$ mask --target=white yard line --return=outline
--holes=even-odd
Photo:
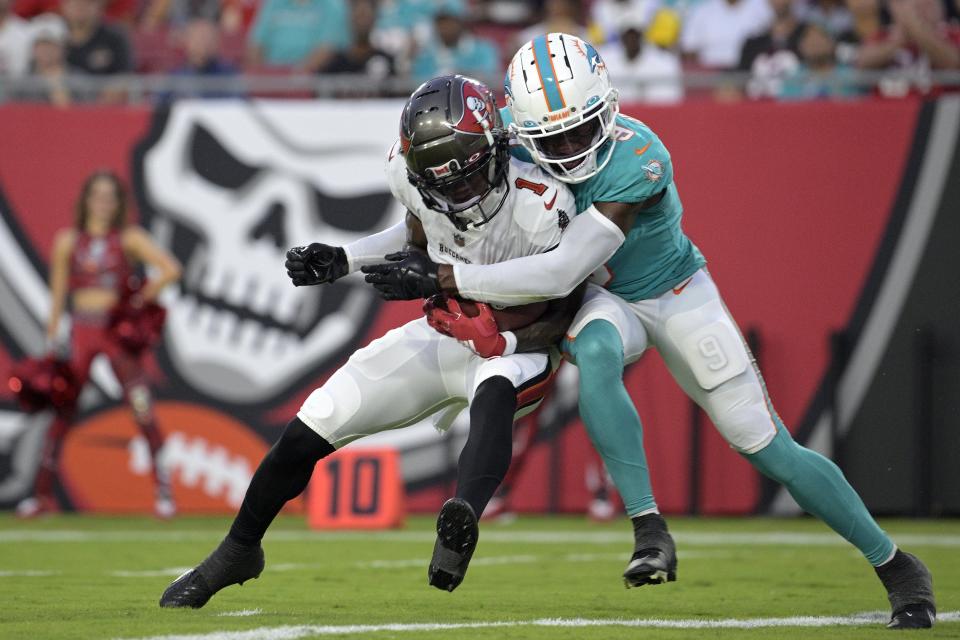
[[[259,615],[262,613],[262,609],[259,608],[255,609],[249,609],[237,611],[229,612],[224,612],[217,614],[216,613],[217,617],[246,617]]]
[[[18,529],[0,532],[0,544],[29,543],[155,542],[161,543],[217,541],[222,540],[223,532],[190,530],[180,531],[103,531],[61,530],[57,531]],[[847,546],[847,542],[833,532],[799,533],[778,531],[745,533],[741,532],[678,532],[672,533],[679,544],[691,546],[749,545],[768,546]],[[486,544],[514,543],[535,544],[595,544],[600,545],[633,543],[630,531],[616,532],[485,531],[481,531],[481,541]],[[428,531],[347,532],[276,531],[268,533],[266,543],[344,541],[407,542],[411,543],[434,542],[435,533]],[[917,534],[905,533],[892,536],[898,544],[907,547],[960,547],[960,534]]]
[[[648,629],[747,629],[795,627],[806,628],[837,626],[880,626],[888,620],[887,612],[876,611],[846,616],[817,617],[805,616],[778,618],[729,619],[610,619],[556,618],[513,621],[498,621],[463,623],[431,623],[364,625],[308,625],[263,627],[240,631],[219,631],[197,634],[152,636],[134,640],[288,640],[333,635],[354,635],[381,632],[415,632],[517,627],[622,627]],[[938,623],[960,621],[960,611],[944,612],[938,616]]]
[[[48,577],[60,575],[62,573],[58,571],[38,570],[0,570],[0,578],[11,577]]]

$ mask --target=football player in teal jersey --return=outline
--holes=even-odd
[[[580,371],[580,411],[587,430],[623,498],[635,532],[635,550],[623,577],[629,587],[675,580],[676,550],[653,497],[642,440],[641,422],[622,381],[624,365],[638,359],[649,346],[657,349],[680,387],[705,410],[726,441],[762,473],[784,485],[803,509],[818,517],[861,551],[885,586],[892,609],[890,628],[931,627],[936,617],[931,575],[921,561],[898,548],[871,516],[835,463],[795,442],[775,411],[754,361],[704,265],[706,260],[681,229],[682,209],[669,152],[654,132],[641,122],[619,114],[618,99],[600,55],[589,43],[568,34],[551,33],[524,44],[511,61],[505,81],[508,108],[503,113],[523,152],[552,175],[572,185],[578,212],[554,251],[491,265],[434,265],[413,254],[367,276],[387,298],[427,297],[441,290],[503,306],[565,296],[588,277],[592,282],[563,346]],[[537,185],[517,184],[512,187],[537,189]]]

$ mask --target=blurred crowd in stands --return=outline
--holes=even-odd
[[[121,78],[130,73],[199,78],[257,75],[352,74],[371,80],[375,95],[399,95],[396,82],[405,80],[408,87],[436,75],[456,72],[475,76],[497,85],[507,62],[522,43],[546,32],[559,31],[582,36],[597,46],[624,101],[671,103],[698,94],[725,100],[843,98],[866,94],[891,96],[942,91],[935,72],[960,70],[960,0],[460,0],[0,0],[0,95],[10,99],[46,101],[59,105],[88,101],[113,102],[124,100],[124,84],[101,84],[95,93],[74,90],[65,79],[80,74]],[[158,92],[157,98],[240,95],[196,81],[189,90]],[[25,89],[3,91],[3,84],[22,77],[35,79]],[[344,94],[370,95],[369,87]],[[690,77],[707,78],[701,89]],[[877,82],[857,81],[866,75]]]

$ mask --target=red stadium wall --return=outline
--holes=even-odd
[[[756,328],[762,340],[761,359],[766,381],[780,416],[791,426],[800,420],[824,374],[828,358],[827,335],[847,323],[883,233],[909,153],[920,104],[912,101],[788,104],[754,103],[737,105],[693,104],[670,108],[624,107],[625,112],[646,121],[662,138],[673,156],[676,179],[685,208],[685,230],[708,258],[709,267],[741,329]],[[43,278],[54,230],[71,223],[73,202],[83,178],[94,168],[112,167],[135,184],[141,206],[154,207],[142,192],[149,184],[142,146],[173,119],[144,108],[87,108],[65,111],[33,106],[0,106],[0,208],[12,235]],[[252,467],[311,389],[324,380],[348,351],[337,352],[258,406],[213,401],[186,386],[163,349],[149,368],[171,430],[189,424],[188,432]],[[64,497],[78,507],[116,511],[149,507],[149,482],[125,483],[132,463],[124,456],[105,455],[105,440],[115,449],[134,436],[132,422],[108,400],[85,413],[65,451]],[[627,385],[640,410],[656,496],[663,510],[684,511],[689,490],[689,404],[653,353],[629,370]],[[515,487],[512,504],[519,510],[581,511],[589,499],[583,478],[592,457],[582,426],[576,419],[537,444]],[[708,513],[740,513],[752,510],[757,502],[760,479],[709,427],[701,461],[701,510]],[[351,344],[361,344],[417,314],[415,305],[376,305]],[[196,483],[178,488],[185,511],[232,510],[224,486],[206,492]],[[415,483],[408,505],[415,509],[435,510],[450,487],[445,480]],[[30,349],[8,325],[1,328],[0,371]],[[16,440],[1,456],[11,460],[30,451]],[[7,420],[16,420],[12,397],[0,397]],[[5,281],[18,278],[12,262],[2,266]],[[20,495],[0,492],[0,504],[12,504]],[[344,128],[344,122],[329,120],[330,136]],[[23,464],[1,464],[11,474]],[[383,134],[382,149],[389,147],[389,134]],[[312,132],[322,142],[325,132]]]

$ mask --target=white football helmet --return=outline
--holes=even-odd
[[[536,38],[521,47],[510,62],[505,79],[506,100],[514,121],[509,127],[536,163],[559,180],[569,183],[583,182],[601,171],[611,159],[615,141],[612,134],[619,109],[617,90],[611,87],[605,64],[594,47],[578,37],[562,33],[550,33]]]

